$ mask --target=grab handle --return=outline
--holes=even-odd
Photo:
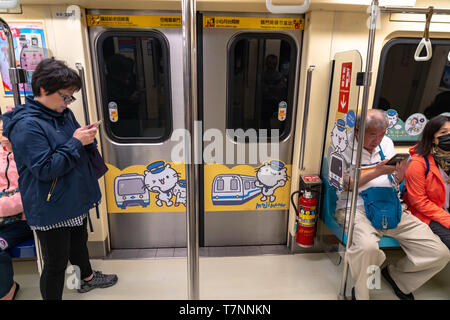
[[[432,49],[431,42],[429,38],[429,29],[431,21],[432,16],[434,12],[434,7],[430,5],[428,13],[426,15],[426,21],[424,33],[423,37],[420,42],[417,48],[416,49],[414,57],[415,61],[427,61],[431,59],[432,55]],[[426,56],[420,56],[421,51],[425,46],[426,52]]]
[[[305,152],[307,121],[309,111],[309,107],[310,97],[311,87],[312,73],[316,66],[312,65],[308,67],[307,75],[307,79],[305,97],[305,103],[303,116],[302,131],[300,151],[300,159],[299,168],[300,170],[304,170],[304,158]]]
[[[431,41],[424,38],[423,37],[416,49],[414,57],[415,61],[427,61],[431,59],[432,55],[432,50]],[[424,46],[426,50],[426,56],[419,56],[422,50]]]
[[[82,88],[81,92],[82,96],[82,101],[84,113],[85,125],[89,125],[90,123],[90,118],[88,106],[87,102],[86,85],[85,81],[84,68],[82,64],[80,63],[76,63],[75,65],[79,73],[82,83]]]
[[[306,12],[309,8],[310,4],[310,0],[305,0],[303,4],[304,5],[274,5],[272,4],[272,0],[266,0],[266,7],[269,12],[274,13],[281,13],[298,14],[302,14]]]

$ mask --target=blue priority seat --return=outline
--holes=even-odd
[[[14,247],[9,249],[11,257],[12,258],[32,258],[36,257],[36,250],[35,243],[33,239],[30,239]]]
[[[324,192],[323,197],[323,201],[321,218],[324,223],[337,238],[346,246],[347,240],[347,235],[344,231],[343,227],[339,224],[334,216],[336,211],[336,202],[338,198],[335,187],[329,185],[328,180],[328,172],[327,157],[324,161],[323,174],[322,178]],[[379,247],[382,248],[395,247],[399,247],[400,245],[397,240],[391,237],[386,236],[382,236],[379,242]]]

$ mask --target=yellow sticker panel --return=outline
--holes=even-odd
[[[258,17],[237,17],[215,16],[204,16],[203,21],[203,28],[217,28],[252,29],[263,29],[286,30],[304,30],[304,18],[280,18]]]
[[[291,166],[277,160],[271,160],[257,167],[246,165],[240,165],[230,168],[221,164],[211,164],[205,165],[205,187],[204,191],[205,199],[205,210],[210,212],[213,211],[254,211],[277,210],[289,210],[289,201]]]
[[[182,27],[182,21],[181,16],[171,16],[141,15],[87,15],[87,23],[90,27],[94,26],[115,27]]]
[[[145,213],[160,212],[186,212],[186,195],[185,164],[181,162],[166,162],[162,159],[145,165],[134,165],[121,170],[112,165],[107,164],[109,169],[105,175],[106,193],[107,205],[108,213],[132,213],[141,212]]]

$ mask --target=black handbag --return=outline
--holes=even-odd
[[[94,139],[94,143],[84,146],[85,149],[90,161],[91,165],[92,165],[95,177],[98,179],[104,175],[108,170],[108,168],[105,163],[97,148],[97,145],[95,140]],[[68,114],[73,125],[76,127],[71,114],[69,111],[69,114]]]
[[[88,155],[90,161],[93,168],[95,177],[98,179],[104,175],[108,170],[108,168],[106,165],[95,144],[92,144],[88,146],[85,146],[85,149]]]

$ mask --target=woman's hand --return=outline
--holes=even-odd
[[[396,164],[395,170],[397,174],[398,182],[400,183],[404,178],[406,174],[406,171],[409,165],[409,163],[408,159],[406,159]]]
[[[81,142],[83,146],[93,143],[94,141],[95,136],[98,130],[96,126],[90,128],[85,127],[79,128],[74,132],[73,137],[77,139]]]

